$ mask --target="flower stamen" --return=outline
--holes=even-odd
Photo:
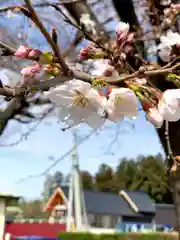
[[[77,95],[73,97],[72,104],[73,107],[78,106],[82,108],[88,107],[87,106],[89,102],[87,98],[77,90],[75,90],[76,94]]]
[[[114,102],[116,106],[119,106],[121,104],[121,100],[122,100],[120,96],[115,96],[115,101]]]

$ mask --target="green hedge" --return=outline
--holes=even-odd
[[[147,234],[139,233],[129,233],[111,234],[98,234],[80,233],[60,233],[59,235],[58,233],[58,238],[62,240],[177,240],[178,238],[177,234],[175,233],[145,233]]]

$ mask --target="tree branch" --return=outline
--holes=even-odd
[[[76,147],[76,148],[84,143],[84,141],[88,140],[95,132],[97,130],[92,130],[88,135],[77,143],[76,146],[74,146],[70,149],[64,154],[59,158],[57,160],[53,161],[53,163],[42,172],[39,174],[33,174],[28,176],[28,177],[20,179],[18,182],[19,183],[23,183],[21,182],[27,181],[33,178],[37,178],[42,177],[47,175],[51,169],[53,169],[57,164],[58,166],[59,162],[63,160],[73,152],[75,147]]]
[[[39,29],[41,33],[42,33],[54,52],[55,56],[57,57],[62,68],[62,70],[67,77],[70,73],[69,69],[62,56],[58,46],[54,42],[50,35],[47,31],[37,15],[30,1],[31,0],[24,0],[25,3],[30,13],[31,17],[31,19]]]
[[[6,126],[7,126],[8,120],[14,116],[18,110],[19,109],[20,109],[22,105],[21,104],[21,99],[19,98],[15,98],[11,100],[6,108],[3,112],[0,112],[0,135],[2,134]]]
[[[30,135],[32,131],[34,131],[47,116],[54,110],[54,106],[51,106],[50,108],[43,113],[41,117],[36,124],[32,127],[25,133],[21,135],[19,140],[9,144],[0,144],[0,147],[10,147],[14,146],[18,144]]]

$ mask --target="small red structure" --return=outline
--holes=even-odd
[[[10,234],[15,237],[26,236],[38,236],[52,238],[56,238],[58,233],[61,232],[65,232],[66,230],[66,224],[60,223],[52,223],[54,224],[46,223],[10,223],[6,224],[5,232]]]
[[[5,229],[5,233],[10,233],[12,237],[29,236],[37,236],[49,238],[56,238],[58,233],[61,232],[66,232],[66,223],[55,223],[53,219],[57,217],[55,216],[61,217],[62,216],[57,213],[62,213],[57,211],[56,210],[57,205],[59,206],[63,206],[67,209],[68,200],[65,195],[61,188],[57,188],[49,199],[43,210],[44,212],[49,213],[50,217],[49,222],[36,223],[28,222],[19,223],[17,222],[7,223]],[[74,223],[72,223],[72,232],[75,228]]]

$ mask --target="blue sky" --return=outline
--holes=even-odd
[[[22,133],[27,131],[27,126],[23,126],[12,121],[9,125],[0,141],[1,146],[0,153],[1,162],[0,175],[1,186],[0,191],[9,192],[23,196],[29,199],[39,197],[43,188],[44,177],[30,178],[29,180],[19,183],[19,180],[33,174],[39,174],[49,166],[53,161],[50,156],[56,159],[60,157],[65,153],[71,149],[73,140],[71,131],[61,132],[62,124],[57,122],[57,118],[51,116],[41,123],[34,132],[31,133],[27,139],[12,147],[2,147],[2,144],[9,144],[17,141]],[[140,154],[155,154],[160,152],[163,153],[162,148],[160,144],[154,128],[145,118],[143,112],[140,112],[138,119],[132,121],[128,120],[120,123],[119,137],[116,142],[108,153],[106,152],[114,138],[118,127],[116,124],[107,122],[102,130],[100,130],[78,148],[81,169],[90,171],[92,173],[96,172],[101,163],[106,163],[115,168],[120,158],[124,157],[133,158]],[[59,170],[65,173],[69,172],[71,164],[71,154],[63,160],[58,163],[58,165],[52,169],[52,172]],[[78,136],[82,137],[87,136],[91,129],[83,125],[78,128]]]

